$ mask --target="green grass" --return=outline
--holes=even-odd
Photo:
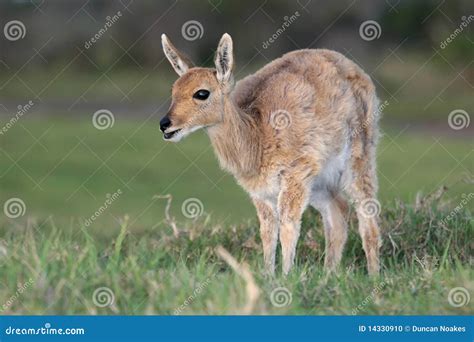
[[[76,119],[37,119],[27,114],[0,138],[0,205],[13,197],[21,198],[27,207],[24,216],[14,219],[0,215],[0,307],[5,314],[149,314],[171,314],[188,300],[181,314],[240,314],[247,300],[244,280],[216,255],[215,248],[221,244],[238,260],[248,264],[261,291],[252,312],[258,314],[350,314],[357,310],[359,314],[469,314],[473,312],[472,303],[458,308],[449,305],[447,298],[451,288],[462,287],[473,293],[472,255],[473,227],[472,213],[474,201],[467,201],[460,212],[444,227],[438,223],[463,199],[462,195],[472,193],[473,143],[455,135],[439,137],[428,134],[386,128],[380,144],[378,159],[384,235],[381,279],[368,279],[365,270],[365,261],[353,216],[351,220],[350,236],[341,271],[328,277],[322,269],[324,239],[319,216],[311,209],[305,213],[295,269],[286,280],[279,274],[273,279],[262,275],[262,256],[255,214],[247,195],[236,184],[232,177],[220,170],[207,137],[202,131],[177,144],[164,144],[157,128],[158,117],[134,121],[117,116],[114,127],[101,131],[94,128],[89,117],[83,115]],[[419,190],[428,195],[444,184],[450,188],[439,203],[430,203],[417,212],[412,206]],[[182,203],[189,198],[197,198],[202,202],[204,214],[197,219],[187,219],[181,210]],[[182,234],[176,238],[164,216],[166,200],[153,197],[170,193],[173,197],[171,212]],[[93,292],[100,287],[107,287],[114,293],[114,304],[103,308],[93,304]],[[292,295],[292,303],[280,308],[272,305],[270,298],[273,289],[285,286]],[[84,223],[118,188],[122,193],[90,226]],[[189,300],[197,288],[200,294]]]
[[[313,211],[306,212],[303,219],[302,235],[298,246],[296,267],[286,279],[278,272],[274,279],[262,275],[262,255],[259,243],[257,223],[253,221],[239,225],[212,225],[204,217],[192,223],[178,222],[180,237],[174,237],[168,224],[162,224],[145,232],[135,232],[127,217],[110,229],[108,237],[98,238],[94,236],[95,232],[74,224],[68,227],[57,227],[53,220],[33,221],[3,225],[0,243],[0,304],[6,303],[2,308],[4,314],[174,314],[179,307],[181,314],[240,314],[247,302],[246,282],[215,254],[215,248],[222,244],[237,260],[247,263],[261,292],[250,311],[255,314],[413,314],[473,314],[473,302],[459,307],[450,306],[448,296],[451,289],[461,287],[472,293],[474,288],[472,262],[473,219],[466,207],[444,226],[439,223],[449,212],[437,209],[437,203],[425,203],[425,207],[419,209],[400,203],[384,210],[381,218],[383,227],[382,270],[380,278],[372,279],[366,275],[365,260],[357,233],[355,215],[351,212],[350,233],[341,269],[337,274],[325,274],[322,268],[323,261],[324,239],[319,216]],[[285,287],[292,297],[291,302],[281,307],[272,304],[271,295],[276,287]],[[114,299],[110,306],[100,307],[94,303],[94,291],[102,287],[107,287]],[[20,294],[16,293],[18,287],[27,282]],[[108,301],[105,296],[98,299],[99,304]]]
[[[107,194],[112,194],[120,188],[123,193],[90,228],[101,231],[116,223],[116,218],[129,214],[133,227],[147,229],[162,220],[165,202],[152,197],[158,194],[172,194],[174,202],[172,212],[179,219],[186,219],[181,212],[181,205],[187,198],[197,198],[203,203],[203,210],[219,222],[238,223],[255,216],[247,194],[237,185],[232,176],[220,170],[210,143],[204,132],[197,132],[178,144],[164,143],[158,129],[158,118],[136,121],[126,120],[118,116],[113,127],[103,131],[95,129],[89,119],[67,120],[51,119],[45,120],[24,117],[0,138],[0,204],[12,197],[19,197],[25,202],[27,216],[39,218],[53,216],[58,225],[69,224],[69,220],[80,221],[90,216],[107,200]],[[384,203],[391,203],[397,198],[413,203],[418,191],[422,191],[426,194],[435,190],[444,184],[450,188],[447,197],[455,205],[467,190],[463,179],[474,172],[474,162],[473,143],[463,139],[431,136],[427,133],[410,133],[388,128],[381,140],[378,158],[378,168],[380,183],[380,197]],[[473,209],[474,203],[468,203]]]

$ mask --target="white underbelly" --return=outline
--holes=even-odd
[[[344,189],[348,183],[350,174],[348,164],[350,157],[350,148],[346,145],[341,151],[340,153],[329,158],[318,175],[314,177],[312,185],[310,202],[313,203],[327,200],[327,196],[331,196],[331,192],[338,191]]]

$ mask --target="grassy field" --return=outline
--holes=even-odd
[[[472,302],[457,308],[448,302],[450,289],[461,287],[471,292],[474,288],[472,267],[473,233],[472,209],[474,201],[468,200],[445,225],[439,223],[472,192],[473,157],[472,142],[453,136],[438,136],[395,129],[385,129],[378,156],[384,236],[382,276],[378,279],[367,279],[363,254],[353,216],[351,220],[350,236],[341,271],[327,276],[322,269],[324,242],[319,216],[312,210],[306,211],[297,256],[297,266],[288,278],[267,278],[262,275],[262,256],[255,215],[246,195],[218,166],[206,136],[199,132],[178,145],[163,143],[157,128],[157,117],[135,121],[117,117],[114,126],[106,130],[98,130],[83,116],[77,119],[28,119],[18,122],[1,137],[0,198],[2,204],[12,197],[19,198],[25,203],[23,216],[14,219],[2,214],[0,221],[0,307],[4,314],[66,314],[230,314],[251,312],[258,314],[468,314],[473,312]],[[254,299],[249,303],[246,281],[215,253],[220,244],[239,261],[245,262],[254,278]],[[418,191],[428,194],[437,190],[443,184],[450,188],[439,201],[430,197],[415,209],[415,198]],[[189,198],[198,198],[202,215],[194,219],[186,217],[181,205]],[[180,232],[179,237],[174,236],[169,220],[164,219],[166,200],[153,197],[162,194],[173,195],[170,213]],[[112,203],[92,222],[86,222],[111,197]]]
[[[113,237],[109,239],[98,239],[93,232],[74,224],[68,229],[56,226],[53,220],[30,221],[26,224],[2,227],[3,234],[0,246],[0,271],[2,275],[0,297],[4,314],[237,314],[245,313],[272,314],[472,314],[474,307],[465,294],[474,291],[472,261],[473,219],[465,207],[443,225],[447,212],[436,209],[437,201],[427,200],[417,208],[400,203],[383,211],[382,218],[383,235],[382,260],[382,275],[376,279],[368,278],[365,271],[365,261],[352,214],[349,239],[341,270],[335,274],[325,274],[322,269],[324,240],[319,217],[312,211],[305,212],[303,222],[302,237],[299,243],[296,267],[286,279],[279,272],[275,278],[262,276],[262,255],[255,221],[239,225],[213,225],[204,217],[192,223],[178,222],[179,236],[174,236],[166,223],[156,229],[138,233],[133,232],[128,216],[112,229]],[[245,262],[244,267],[253,277],[244,279],[216,254],[216,247],[221,245],[238,260]]]
[[[25,202],[27,217],[44,218],[50,216],[59,224],[68,225],[70,221],[82,222],[104,204],[108,196],[120,189],[123,194],[91,225],[90,230],[102,232],[115,225],[118,217],[129,214],[133,229],[148,229],[162,220],[165,204],[163,200],[153,199],[154,195],[172,194],[174,199],[173,214],[179,219],[187,219],[181,212],[181,205],[187,198],[197,198],[202,204],[202,209],[218,222],[237,223],[254,217],[254,212],[247,195],[235,182],[232,176],[220,170],[207,136],[202,131],[177,144],[164,143],[158,129],[158,117],[133,121],[117,117],[114,126],[102,131],[94,128],[90,119],[84,119],[84,114],[81,120],[60,120],[51,118],[47,120],[29,118],[16,124],[1,137],[0,153],[3,161],[0,165],[0,204],[12,197],[19,197]],[[429,193],[444,185],[450,187],[446,197],[455,206],[467,190],[464,180],[474,173],[474,162],[473,143],[465,138],[441,137],[434,134],[405,131],[403,127],[399,129],[387,129],[381,140],[378,161],[379,166],[380,196],[383,203],[389,205],[397,199],[413,203],[418,191]],[[474,209],[474,201],[469,206]]]

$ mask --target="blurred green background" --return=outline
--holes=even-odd
[[[0,38],[0,126],[5,128],[0,135],[0,205],[13,197],[22,199],[26,206],[26,215],[19,219],[52,217],[57,222],[83,221],[94,213],[110,195],[121,188],[122,194],[90,227],[98,231],[105,230],[127,213],[134,229],[148,229],[163,221],[165,202],[152,196],[162,194],[173,195],[172,213],[180,220],[185,220],[180,206],[187,198],[196,198],[216,222],[237,223],[256,216],[247,195],[236,184],[232,177],[220,170],[205,132],[195,133],[180,144],[165,143],[158,129],[159,118],[167,111],[172,84],[176,77],[161,50],[160,35],[165,32],[177,47],[186,52],[197,65],[210,66],[217,42],[225,31],[233,36],[236,61],[236,79],[241,78],[286,52],[301,48],[327,48],[339,51],[362,66],[373,79],[384,107],[378,162],[382,206],[398,199],[414,202],[417,192],[431,193],[443,185],[449,186],[446,205],[457,206],[463,193],[473,192],[474,166],[474,125],[470,122],[474,106],[474,22],[472,1],[343,1],[308,1],[139,1],[122,2],[110,1],[1,1],[0,6],[1,27],[15,19],[24,25],[24,38],[8,40],[5,31]],[[114,118],[113,126],[103,130],[96,129],[92,123],[93,113],[103,109],[110,111]],[[365,40],[360,33],[361,24],[372,19],[381,27],[377,38]],[[453,129],[448,118],[453,111],[462,111],[464,123],[460,129]],[[199,22],[197,36],[190,38],[183,30],[190,20]],[[30,101],[34,104],[12,124],[18,110]],[[115,14],[117,18],[105,31],[101,31]],[[101,35],[94,44],[87,44],[96,34]],[[18,222],[2,215],[2,222]],[[276,34],[275,41],[267,46],[266,42]],[[285,26],[291,16],[297,18]]]

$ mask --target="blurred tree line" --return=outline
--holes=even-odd
[[[53,68],[75,59],[74,68],[85,70],[132,67],[155,68],[162,60],[160,33],[167,33],[176,46],[185,50],[197,64],[212,64],[211,56],[222,33],[227,32],[234,37],[237,61],[249,61],[259,50],[268,60],[288,51],[300,48],[332,48],[343,52],[341,46],[349,51],[356,50],[368,59],[382,47],[395,47],[403,42],[403,48],[421,52],[433,52],[432,48],[441,49],[440,44],[461,25],[463,19],[473,15],[474,1],[470,0],[390,0],[384,1],[362,0],[320,1],[312,0],[284,1],[252,1],[248,0],[232,1],[215,0],[203,1],[137,1],[132,0],[110,1],[100,0],[84,1],[6,0],[0,2],[0,21],[3,32],[8,21],[17,20],[24,24],[26,32],[24,38],[14,41],[7,40],[4,34],[0,39],[0,70],[14,70],[20,67],[37,52],[41,58],[33,58],[28,64],[29,68]],[[474,54],[473,21],[443,51],[453,61],[465,59]],[[374,20],[379,23],[382,31],[379,39],[367,42],[359,38],[359,27],[365,20]],[[183,24],[191,20],[198,21],[202,26],[202,38],[187,41],[182,34]],[[264,49],[263,45],[297,10],[299,17],[289,25],[275,43]]]

